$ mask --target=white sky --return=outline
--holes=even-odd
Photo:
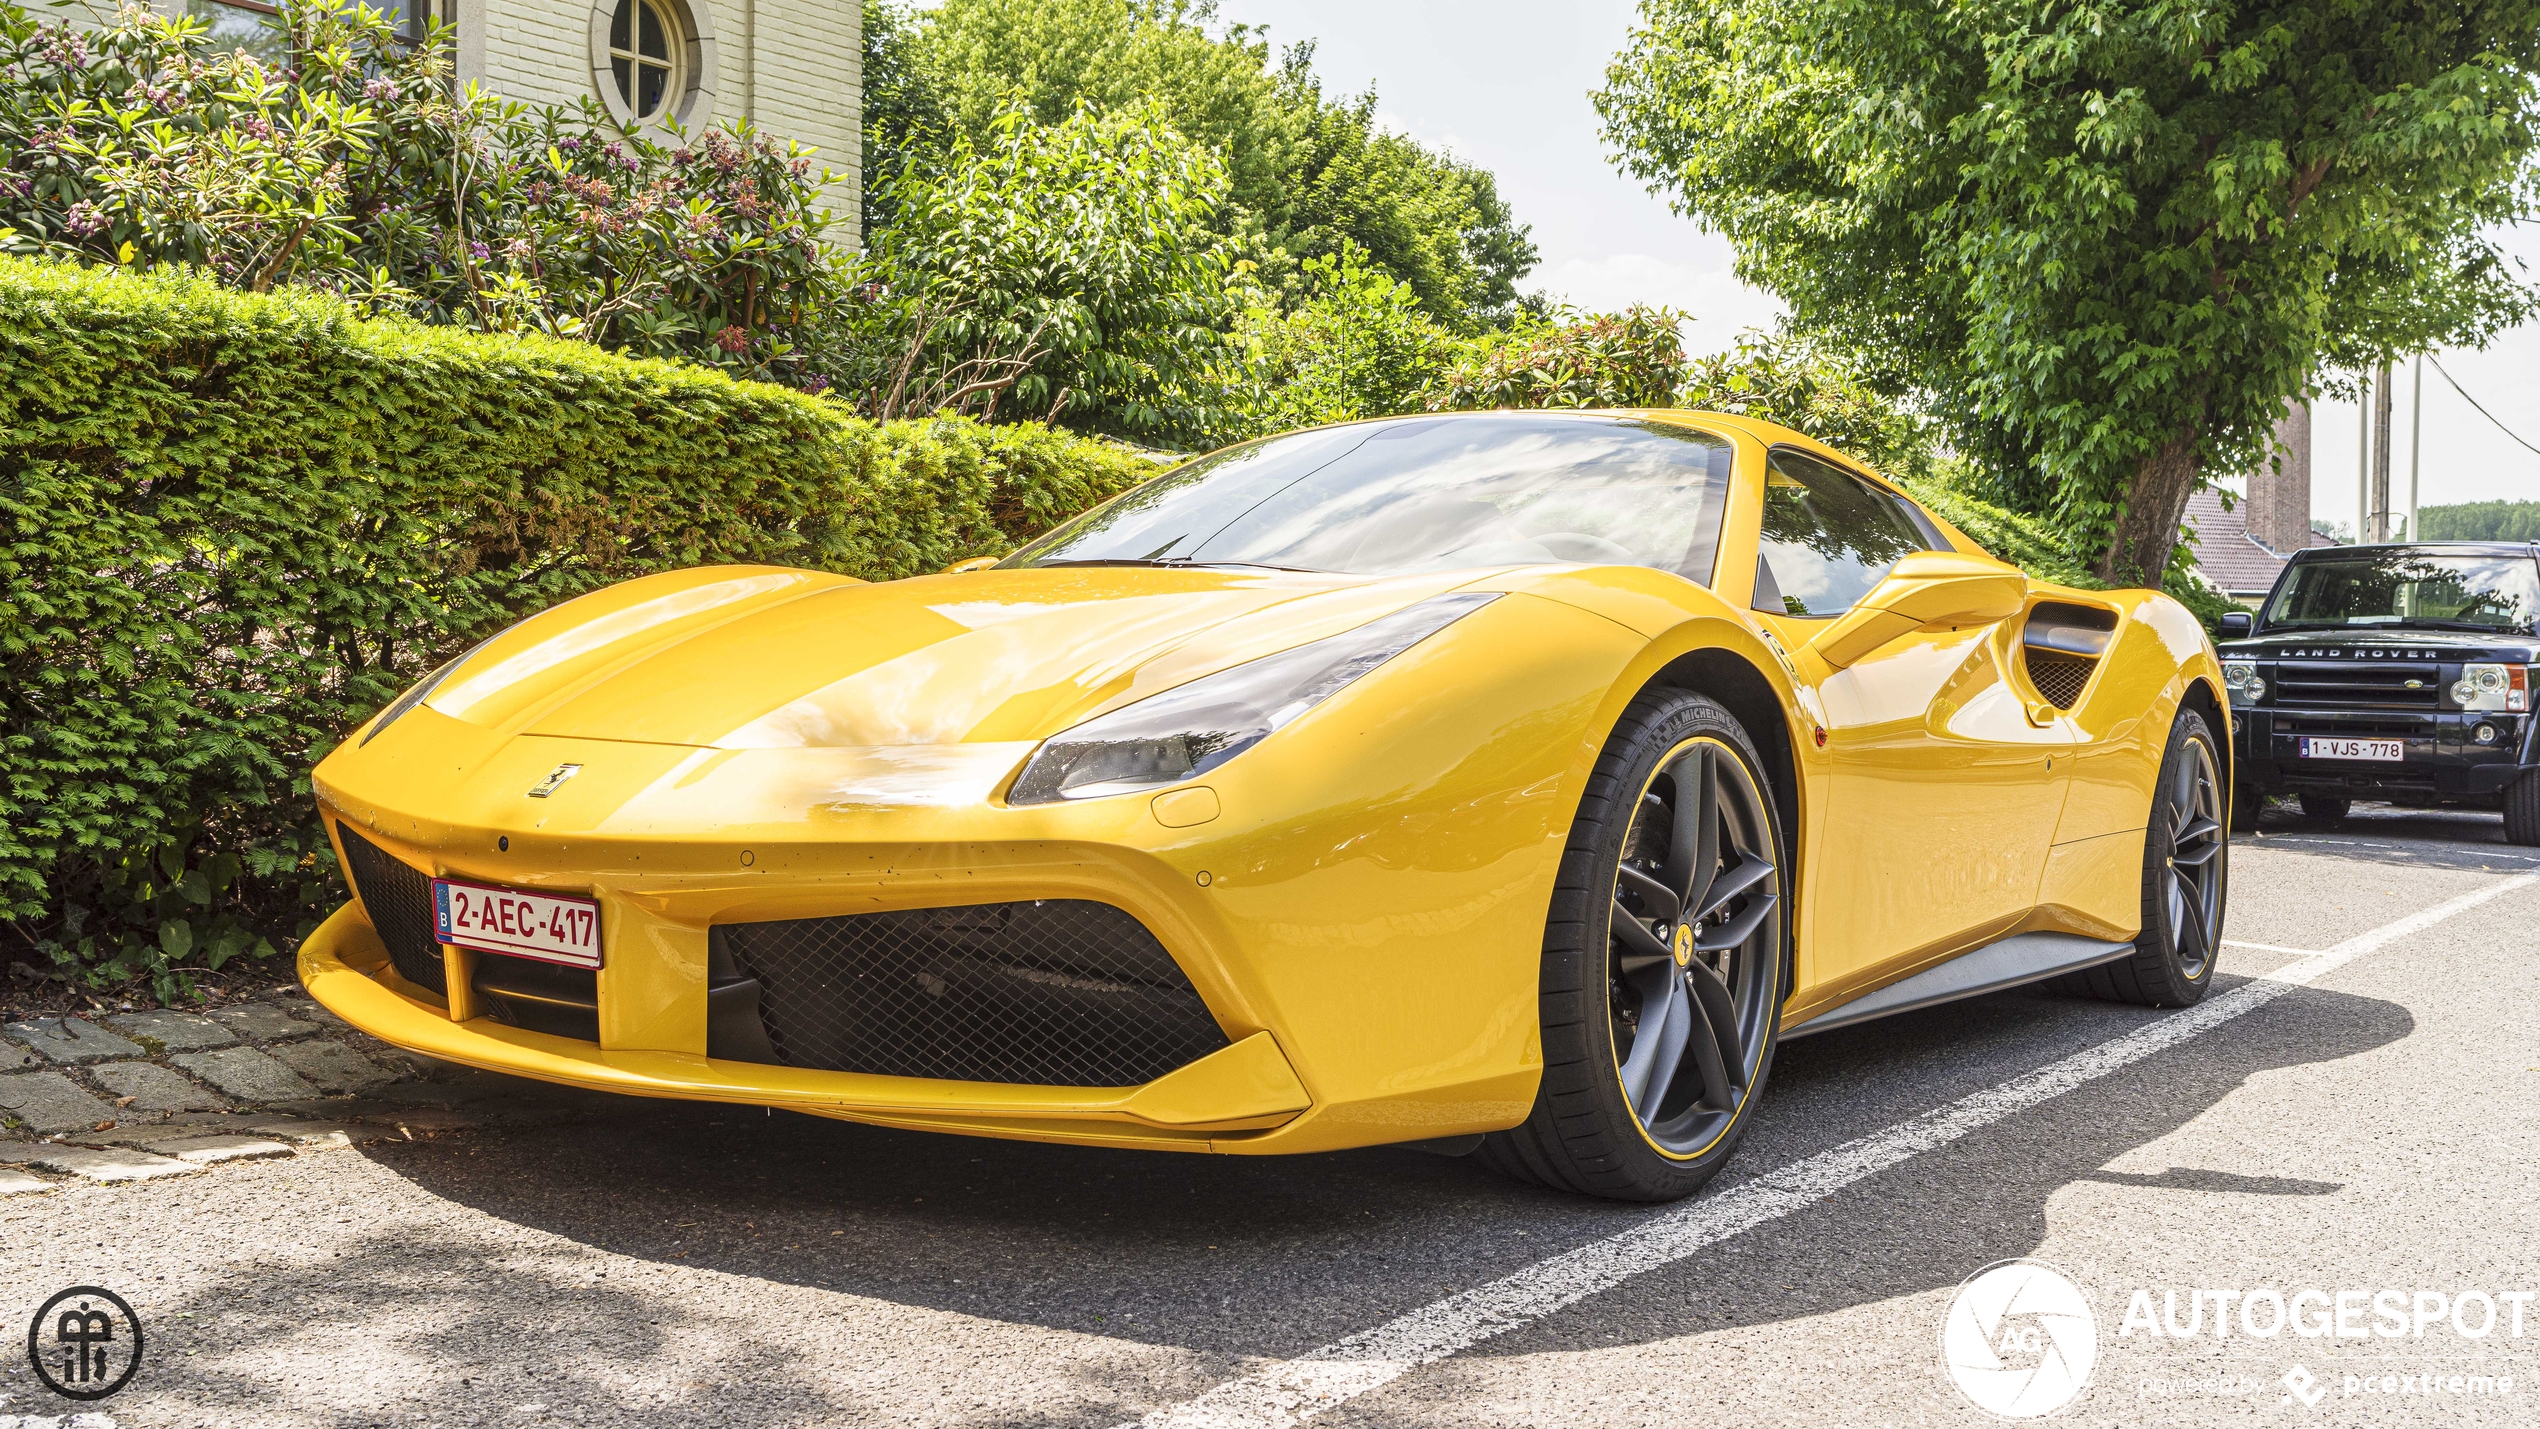
[[[1373,82],[1387,124],[1488,168],[1541,249],[1543,262],[1526,284],[1592,308],[1615,308],[1637,301],[1675,305],[1698,315],[1688,340],[1698,352],[1725,349],[1745,328],[1768,325],[1778,313],[1776,301],[1733,278],[1729,245],[1678,217],[1607,162],[1589,96],[1629,31],[1635,6],[1624,0],[1219,0],[1223,19],[1267,26],[1274,46],[1312,37],[1328,93],[1354,93]],[[2421,502],[2427,505],[2486,499],[2540,499],[2540,455],[2516,446],[2427,368]],[[2464,388],[2524,438],[2540,446],[2540,326],[2525,326],[2481,350],[2437,354]],[[2353,523],[2357,501],[2357,411],[2352,402],[2321,405],[2314,413],[2314,506],[2316,514]],[[2401,371],[2394,422],[2394,504],[2403,507],[2408,468],[2409,378]],[[2508,243],[2540,280],[2540,227],[2525,226]]]

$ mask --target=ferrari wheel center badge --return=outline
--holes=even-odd
[[[1694,934],[1691,924],[1679,924],[1675,931],[1672,950],[1674,960],[1680,968],[1689,966],[1692,959],[1694,948]]]

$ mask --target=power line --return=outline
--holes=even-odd
[[[2428,358],[2445,381],[2477,411],[2511,439],[2536,455],[2540,455],[2540,446],[2535,446],[2508,427],[2469,395],[2442,365],[2439,360],[2429,354]]]

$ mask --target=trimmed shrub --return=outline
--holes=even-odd
[[[988,427],[948,418],[876,425],[827,400],[690,365],[623,358],[578,343],[364,319],[339,299],[304,291],[242,295],[202,277],[0,259],[0,858],[0,919],[59,963],[101,981],[150,972],[168,997],[194,968],[273,948],[310,927],[340,888],[308,795],[308,769],[346,731],[440,661],[516,619],[609,581],[704,562],[778,562],[888,580],[1002,550],[1153,472],[1137,454],[1029,424]]]

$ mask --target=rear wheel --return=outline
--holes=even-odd
[[[2523,773],[2506,792],[2504,803],[2504,825],[2507,838],[2512,843],[2528,846],[2540,845],[2540,769]]]
[[[2314,821],[2333,822],[2346,818],[2351,811],[2353,801],[2350,797],[2304,794],[2298,797],[2300,806],[2305,817]]]
[[[1775,812],[1755,749],[1735,717],[1707,697],[1657,690],[1634,702],[1600,756],[1567,844],[1545,938],[1540,993],[1545,1072],[1527,1122],[1486,1139],[1482,1158],[1505,1173],[1559,1188],[1626,1200],[1665,1201],[1692,1193],[1731,1155],[1770,1068],[1785,983],[1787,880]]]
[[[2057,980],[2065,990],[2149,1006],[2182,1007],[2199,1002],[2211,987],[2227,895],[2228,838],[2224,831],[2219,756],[2210,731],[2196,711],[2182,709],[2175,724],[2152,803],[2144,853],[2141,906],[2142,929],[2132,955]]]
[[[2255,785],[2244,783],[2236,786],[2232,801],[2229,827],[2232,832],[2252,832],[2256,830],[2266,803],[2266,797]]]

